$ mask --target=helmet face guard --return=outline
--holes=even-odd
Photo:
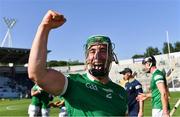
[[[152,66],[156,66],[156,60],[154,56],[152,56],[145,58],[142,62],[142,64],[146,64],[147,62],[152,63]]]
[[[143,66],[144,65],[147,63],[149,63],[149,66],[148,71],[145,72],[150,73],[150,70],[152,66],[156,66],[156,60],[154,56],[151,56],[146,58],[142,61]]]
[[[91,36],[87,41],[86,45],[85,46],[86,63],[87,68],[90,74],[96,77],[107,76],[108,76],[110,69],[110,64],[112,63],[113,59],[113,53],[112,44],[110,38],[105,36]],[[102,69],[96,69],[96,65],[95,65],[90,61],[88,59],[89,54],[89,50],[90,50],[92,46],[94,46],[95,45],[106,45],[107,49],[106,58],[105,62],[103,64]]]

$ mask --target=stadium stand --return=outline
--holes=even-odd
[[[28,78],[27,70],[27,66],[24,65],[27,64],[29,55],[30,49],[13,48],[9,48],[1,47],[0,50],[0,81],[1,79],[0,86],[0,98],[13,98],[30,97],[30,90],[34,83],[30,80]],[[166,73],[168,84],[170,91],[180,91],[180,52],[175,52],[177,53],[166,54],[154,56],[157,60],[157,66]],[[125,67],[129,67],[130,68],[135,72],[137,72],[136,78],[142,83],[144,92],[149,91],[149,86],[151,78],[151,76],[143,71],[143,68],[141,63],[142,59],[142,58],[138,59],[134,59],[120,60],[118,65],[114,63],[112,63],[110,74],[110,79],[118,84],[120,80],[123,76],[119,74],[119,71],[122,71]],[[56,67],[52,67],[52,69],[55,69],[62,72],[66,75],[70,73],[84,73],[85,71],[85,66],[83,65],[80,65],[76,66]]]
[[[165,73],[167,78],[168,84],[170,91],[176,91],[176,90],[180,91],[180,60],[180,52],[175,52],[177,53],[164,54],[155,56],[155,57],[157,61],[157,67]],[[146,92],[149,91],[151,76],[151,75],[144,72],[143,71],[143,67],[141,63],[143,59],[144,58],[141,58],[137,59],[132,59],[120,60],[118,65],[114,63],[112,63],[112,67],[110,72],[110,76],[111,80],[117,83],[117,85],[122,77],[123,76],[118,73],[121,71],[125,68],[127,67],[131,68],[134,72],[137,72],[136,79],[137,79],[141,82],[143,86],[143,90]],[[83,66],[71,66],[71,70],[67,67],[52,67],[52,68],[60,71],[64,73],[64,74],[80,72],[80,73],[84,73],[84,68],[85,66],[81,65]]]
[[[177,53],[164,54],[155,56],[155,57],[157,61],[157,67],[161,70],[166,74],[166,77],[168,82],[168,86],[171,92],[172,91],[180,91],[180,52],[175,52]],[[118,83],[118,82],[122,77],[122,75],[121,74],[118,78],[118,71],[120,71],[126,67],[132,68],[131,69],[135,72],[137,72],[137,74],[136,78],[142,83],[144,91],[148,91],[149,89],[149,84],[151,79],[151,75],[148,74],[143,72],[143,68],[141,64],[142,59],[135,60],[131,59],[127,60],[123,60],[118,63],[120,63],[119,66],[112,66],[112,71],[117,71],[113,73],[113,75],[114,77],[111,78],[117,78],[113,80]]]
[[[1,79],[0,88],[0,98],[20,98],[28,94],[29,96],[30,94],[30,90],[33,84],[28,78],[27,69],[28,68],[24,66],[28,61],[28,60],[30,49],[12,48],[1,47],[0,50],[0,81]]]

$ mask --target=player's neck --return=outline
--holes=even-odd
[[[152,73],[158,68],[156,66],[152,66],[150,72]]]
[[[131,82],[135,80],[133,77],[130,77],[128,80],[128,82]]]
[[[96,77],[92,75],[87,71],[88,78],[93,81],[94,80],[95,80],[103,84],[107,84],[110,80],[108,76],[98,77]]]
[[[102,83],[103,84],[107,84],[109,82],[109,78],[107,77],[94,77],[94,79]]]

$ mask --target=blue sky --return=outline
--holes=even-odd
[[[100,34],[109,36],[116,46],[115,48],[115,52],[120,60],[125,59],[129,59],[135,54],[143,54],[148,46],[152,46],[153,47],[157,47],[161,50],[166,39],[166,32],[168,29],[170,42],[173,43],[180,41],[180,0],[0,0],[0,40],[1,44],[7,30],[7,27],[3,21],[3,17],[13,18],[17,19],[17,22],[11,33],[13,41],[13,47],[18,48],[30,48],[38,26],[46,12],[50,9],[57,11],[61,13],[66,17],[67,21],[63,26],[59,28],[54,30],[50,32],[49,38],[48,49],[52,51],[48,56],[48,60],[77,60],[84,61],[84,50],[83,46],[89,36],[94,35]]]

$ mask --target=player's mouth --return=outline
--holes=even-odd
[[[100,63],[95,63],[92,67],[93,69],[102,70],[104,68],[104,64]]]

